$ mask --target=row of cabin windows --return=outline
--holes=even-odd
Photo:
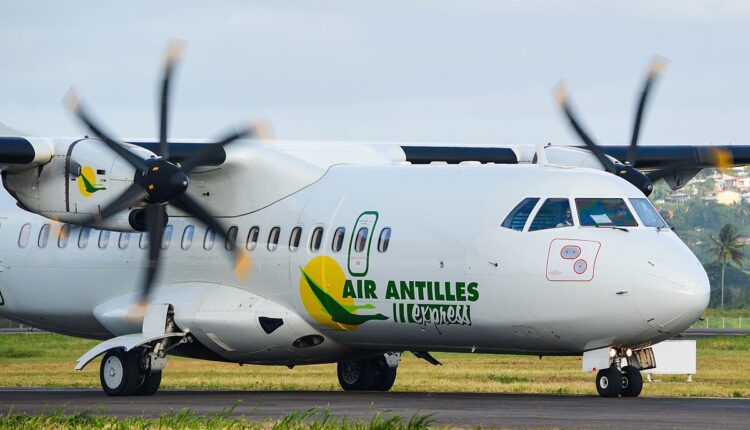
[[[310,236],[308,247],[311,252],[318,252],[322,246],[324,231],[324,227],[316,226]],[[362,227],[357,231],[354,243],[354,252],[364,252],[369,234],[369,227]],[[331,250],[338,253],[343,247],[346,231],[345,227],[339,227],[335,230],[331,243]],[[379,252],[386,252],[390,243],[391,227],[384,227],[380,232],[378,239],[377,248]],[[189,225],[184,229],[180,243],[181,249],[186,250],[191,247],[195,233],[195,226]],[[282,229],[278,226],[271,229],[268,236],[267,249],[274,252],[278,247]],[[257,247],[260,229],[257,225],[249,229],[246,241],[246,249],[254,251]],[[302,228],[298,226],[292,229],[288,244],[289,250],[293,252],[299,248],[302,235]],[[71,232],[71,225],[65,224],[60,228],[57,239],[57,246],[64,249],[68,244]],[[228,229],[225,242],[225,248],[232,251],[236,246],[239,227],[233,226]],[[43,248],[48,244],[51,228],[51,224],[43,224],[40,230],[37,242],[38,247]],[[22,249],[28,245],[31,229],[31,224],[27,223],[22,226],[19,236],[18,244]],[[216,231],[207,229],[203,239],[203,248],[210,251],[213,247],[216,237]],[[84,248],[88,245],[91,229],[87,228],[81,228],[78,237],[78,248]],[[166,249],[170,246],[173,233],[173,225],[167,225],[164,230],[161,248]],[[104,230],[99,233],[98,247],[103,249],[108,247],[111,231]],[[131,233],[120,233],[118,243],[119,249],[126,249],[130,242]],[[138,242],[139,248],[144,249],[148,247],[149,239],[147,233],[141,233]]]

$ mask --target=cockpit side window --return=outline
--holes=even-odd
[[[637,226],[637,222],[628,208],[624,200],[619,198],[576,198],[575,200],[579,216],[580,226],[612,226],[633,227]]]
[[[538,211],[528,230],[532,231],[548,229],[573,226],[573,220],[569,200],[566,198],[548,198],[543,204]]]
[[[540,199],[529,197],[531,198],[526,198],[522,201],[510,212],[501,225],[502,227],[518,231],[522,231],[531,212]]]
[[[647,198],[631,198],[630,200],[631,204],[644,226],[662,228],[668,226]]]

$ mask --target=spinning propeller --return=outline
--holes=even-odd
[[[198,201],[186,193],[190,183],[189,173],[211,157],[213,152],[236,140],[253,134],[251,129],[231,132],[215,143],[206,146],[196,154],[180,163],[170,161],[170,144],[168,140],[168,119],[170,84],[177,60],[181,57],[182,45],[174,42],[168,48],[161,88],[161,99],[159,141],[157,157],[144,159],[125,148],[125,144],[113,138],[96,124],[82,104],[79,95],[72,89],[65,98],[70,109],[85,126],[105,144],[136,169],[133,184],[89,219],[81,223],[85,225],[94,224],[130,207],[145,205],[145,223],[149,237],[148,263],[141,290],[140,305],[145,304],[154,282],[160,265],[160,256],[164,229],[166,225],[166,206],[171,205],[195,217],[227,241],[231,241],[225,227]],[[233,253],[236,274],[241,278],[249,272],[251,263],[248,253],[240,247],[234,246],[229,251]]]
[[[564,81],[555,88],[555,96],[569,123],[586,147],[598,160],[607,171],[623,178],[635,186],[647,196],[653,191],[653,182],[659,179],[666,179],[674,189],[684,184],[680,176],[680,172],[690,172],[688,179],[703,168],[708,167],[726,168],[733,164],[732,153],[723,148],[701,147],[688,154],[682,152],[679,158],[667,159],[665,163],[654,170],[645,173],[635,168],[637,163],[637,148],[643,114],[646,107],[651,89],[666,65],[666,60],[657,56],[651,63],[642,88],[640,98],[637,106],[630,143],[628,149],[625,164],[615,164],[583,129],[573,112],[569,103],[567,88]]]
[[[615,164],[582,128],[571,108],[568,97],[567,86],[562,81],[555,90],[555,96],[567,119],[576,133],[584,143],[589,151],[595,156],[607,171],[623,178],[634,185],[647,196],[653,191],[653,179],[635,168],[636,162],[636,152],[642,119],[651,89],[655,81],[660,75],[667,63],[664,59],[657,57],[651,63],[643,86],[634,121],[630,144],[628,148],[627,164]]]

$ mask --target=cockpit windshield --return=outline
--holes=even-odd
[[[644,226],[651,227],[663,228],[668,226],[647,198],[632,198],[630,200],[631,204],[636,212],[642,223]]]
[[[573,220],[568,198],[550,198],[545,201],[538,211],[529,228],[530,231],[573,226]]]
[[[633,227],[637,226],[637,222],[628,208],[624,200],[619,198],[576,198],[575,201],[581,226],[605,226],[628,227]]]

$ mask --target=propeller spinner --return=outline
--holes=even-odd
[[[209,159],[214,151],[236,140],[253,134],[252,128],[231,132],[218,141],[180,163],[170,161],[170,144],[168,140],[168,120],[170,85],[176,64],[182,53],[181,43],[172,42],[168,48],[161,88],[160,124],[158,153],[156,158],[143,159],[127,149],[125,144],[113,138],[96,123],[83,106],[77,93],[72,89],[66,97],[68,106],[81,122],[106,145],[135,168],[134,183],[127,189],[83,224],[94,224],[132,206],[145,204],[145,219],[149,240],[148,262],[141,289],[140,304],[145,304],[153,285],[160,266],[160,255],[164,230],[166,223],[166,206],[171,205],[195,217],[206,226],[213,230],[225,240],[229,241],[227,230],[201,203],[186,193],[190,183],[189,173]],[[230,249],[234,257],[236,275],[241,278],[249,272],[251,264],[247,251],[235,246]]]

